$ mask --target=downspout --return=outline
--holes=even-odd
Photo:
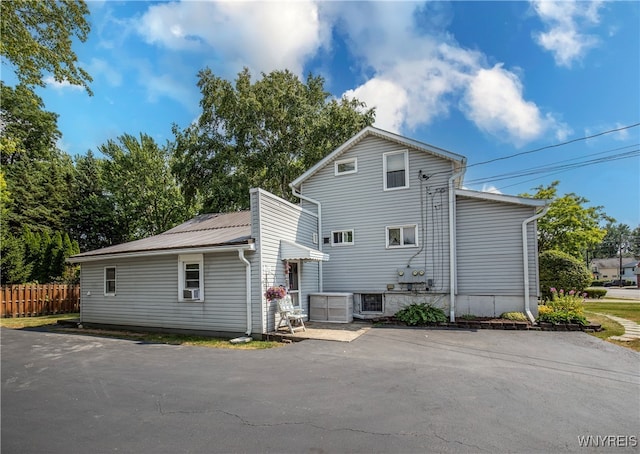
[[[466,158],[462,162],[462,168],[451,176],[448,181],[449,191],[449,226],[450,272],[450,321],[455,323],[455,305],[456,283],[456,245],[455,222],[455,194],[454,181],[459,177],[465,173]]]
[[[531,222],[536,220],[546,214],[550,205],[546,205],[541,212],[523,221],[522,226],[523,261],[524,277],[524,307],[525,313],[531,322],[531,323],[535,323],[535,318],[531,312],[530,308],[529,275],[529,265],[528,261],[529,257],[528,250],[528,244],[527,225]]]
[[[251,295],[251,265],[249,261],[245,258],[243,249],[238,249],[239,258],[245,265],[245,274],[246,296],[247,327],[246,334],[248,336],[250,336],[252,332],[252,311],[251,304],[252,300]]]
[[[322,237],[322,219],[321,204],[320,202],[309,197],[303,195],[299,192],[296,189],[293,185],[290,185],[292,192],[294,196],[313,204],[317,205],[318,232],[318,250],[322,252],[322,246],[323,242]],[[323,290],[323,272],[322,261],[319,261],[318,264],[319,265],[318,272],[319,283],[318,287],[320,292],[324,291]]]

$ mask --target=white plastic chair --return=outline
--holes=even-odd
[[[278,301],[278,310],[280,317],[280,321],[276,329],[276,331],[285,324],[289,329],[292,334],[297,330],[301,329],[306,332],[306,328],[303,320],[305,316],[300,308],[294,307],[290,295],[287,295]]]

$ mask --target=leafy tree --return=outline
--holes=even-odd
[[[273,71],[252,83],[250,71],[246,68],[238,74],[235,85],[215,75],[208,68],[200,72],[198,84],[202,94],[201,105],[203,110],[197,124],[183,130],[173,127],[176,138],[173,170],[180,180],[187,201],[201,201],[205,212],[219,212],[246,209],[249,205],[249,188],[261,187],[287,199],[292,199],[288,185],[294,179],[362,128],[373,123],[375,113],[358,100],[334,99],[324,89],[324,78],[309,75],[304,83],[289,71]]]
[[[116,219],[113,197],[107,191],[103,175],[104,160],[96,158],[90,150],[87,155],[77,157],[75,164],[75,177],[71,210],[74,215],[70,217],[68,225],[71,236],[77,240],[81,251],[94,250],[124,241],[125,235],[119,231]]]
[[[600,227],[600,222],[612,220],[602,211],[602,207],[584,207],[588,200],[573,193],[558,196],[557,191],[558,181],[554,181],[548,187],[540,186],[536,188],[536,193],[532,195],[524,194],[522,196],[551,200],[547,214],[538,220],[538,248],[540,253],[551,250],[558,250],[580,259],[586,250],[591,250],[602,241],[606,233],[605,229]]]
[[[18,159],[29,159],[46,160],[50,158],[51,150],[55,150],[55,144],[61,135],[57,127],[57,114],[44,110],[44,102],[32,90],[22,85],[12,88],[0,82],[1,90],[0,121],[3,125],[0,129],[0,143],[1,161],[3,165],[15,163]]]
[[[13,196],[13,201],[5,219],[11,232],[15,235],[19,235],[24,227],[28,227],[35,231],[64,231],[70,215],[70,206],[74,172],[73,164],[69,156],[56,150],[48,161],[32,160],[21,160],[11,165],[5,167],[8,185]]]
[[[568,254],[555,250],[550,250],[541,253],[539,256],[539,274],[541,294],[545,300],[551,299],[552,295],[551,288],[568,292],[572,290],[581,291],[591,284],[592,277],[588,269],[582,261]]]
[[[635,257],[640,257],[640,225],[639,225],[631,232],[630,249],[630,253]]]
[[[168,147],[159,147],[150,136],[141,133],[140,140],[126,133],[116,141],[110,140],[98,148],[107,158],[103,166],[103,176],[105,188],[113,204],[118,234],[124,241],[134,240],[165,231],[190,217],[193,213],[184,201],[178,185],[170,170]]]
[[[13,0],[2,2],[0,55],[14,65],[18,80],[28,86],[45,86],[43,79],[43,71],[52,73],[54,79],[58,82],[66,81],[74,85],[83,86],[90,95],[92,94],[88,84],[93,80],[84,69],[76,66],[77,57],[72,48],[72,40],[75,36],[81,43],[86,41],[91,27],[87,19],[89,9],[83,0],[68,0],[64,1],[48,0]]]
[[[10,233],[6,220],[7,215],[9,212],[9,207],[12,203],[12,197],[8,190],[4,176],[4,172],[0,169],[0,237],[1,241],[0,248],[0,274],[2,286],[8,283],[26,281],[30,273],[30,269],[26,266],[24,259],[24,243]]]
[[[633,237],[631,229],[627,224],[615,224],[614,222],[610,222],[605,226],[606,234],[601,243],[596,246],[594,250],[594,257],[599,258],[606,258],[615,257],[622,253],[623,256],[629,257],[633,256]]]

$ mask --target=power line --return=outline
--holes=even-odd
[[[537,173],[544,173],[562,168],[573,166],[578,166],[582,163],[596,161],[594,160],[583,161],[572,164],[565,164],[558,167],[559,164],[577,161],[588,157],[597,156],[634,147],[638,147],[640,143],[629,145],[595,153],[584,155],[580,157],[563,160],[536,167],[532,167],[487,177],[478,178],[464,182],[467,184],[478,184],[529,175]],[[621,155],[612,155],[603,158],[599,158],[599,161],[604,161],[615,158]],[[636,151],[626,152],[629,153],[633,153]]]
[[[632,155],[620,157],[604,160],[597,160],[597,162],[591,162],[583,163],[579,165],[576,165],[570,168],[566,168],[557,172],[549,173],[548,176],[559,174],[571,169],[581,167],[592,165],[603,162],[612,161],[631,158],[636,156],[640,156],[640,150],[635,150]],[[539,178],[534,178],[526,180],[499,188],[497,189],[500,190],[514,186],[531,181],[537,180]]]
[[[500,157],[485,161],[468,165],[467,168],[494,162],[504,160],[523,155],[529,154],[548,149],[562,146],[580,141],[586,140],[604,135],[629,129],[635,127],[640,126],[640,123],[636,123],[631,125],[605,131],[588,136],[586,136],[555,144],[545,146],[538,148],[501,157]]]
[[[530,150],[496,158],[472,164],[465,165],[465,169],[498,161],[504,160],[523,155],[537,152],[552,148],[559,147],[573,143],[590,139],[604,135],[629,129],[640,126],[640,123],[636,123],[629,125],[604,131],[591,135],[582,137],[559,143],[553,144]],[[441,174],[448,174],[452,172],[449,170],[432,173],[428,175],[430,177]]]

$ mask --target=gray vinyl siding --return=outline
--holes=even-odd
[[[254,323],[259,323],[267,333],[275,329],[276,303],[267,303],[264,294],[267,288],[274,285],[285,285],[286,281],[285,272],[285,264],[280,257],[280,241],[285,239],[311,248],[318,249],[318,244],[313,244],[313,234],[317,232],[317,218],[299,207],[263,190],[253,189],[251,193],[252,234],[256,242],[256,249],[259,253],[259,263],[256,268],[260,270],[258,280],[253,280],[254,286],[252,298],[254,302]],[[300,284],[300,302],[304,312],[308,314],[308,294],[319,291],[319,265],[315,262],[303,262],[299,264]],[[259,313],[260,319],[255,320]]]
[[[238,253],[204,254],[204,302],[178,302],[178,255],[140,258],[116,259],[83,263],[81,267],[81,287],[82,291],[81,318],[82,322],[147,327],[239,333],[246,331],[245,266],[238,258]],[[116,266],[116,296],[104,296],[104,266]]]
[[[533,215],[536,208],[506,203],[458,197],[456,218],[457,224],[456,234],[457,248],[457,293],[477,295],[522,295],[524,287],[522,244],[522,222]],[[530,294],[535,297],[537,293],[537,245],[535,223],[529,223],[528,228],[529,268]]]
[[[330,254],[330,261],[323,264],[323,290],[330,292],[385,292],[388,284],[396,283],[396,269],[407,265],[412,256],[420,251],[420,247],[401,249],[386,249],[386,226],[418,224],[418,242],[426,247],[412,260],[412,266],[425,266],[428,278],[434,280],[434,291],[447,291],[449,287],[448,222],[448,192],[447,183],[452,170],[451,161],[379,138],[368,136],[336,159],[357,158],[357,173],[335,176],[333,163],[328,164],[303,183],[301,193],[322,203],[322,237],[330,237],[332,231],[354,229],[354,246],[334,246],[322,244],[323,252]],[[384,191],[383,176],[383,153],[409,150],[409,188]],[[431,187],[432,195],[426,200],[420,200],[427,187]],[[417,175],[420,170],[425,174],[434,176],[422,182]],[[421,205],[423,201],[430,208],[421,215]],[[303,202],[302,206],[315,211],[314,205]],[[437,192],[441,187],[445,192]]]

